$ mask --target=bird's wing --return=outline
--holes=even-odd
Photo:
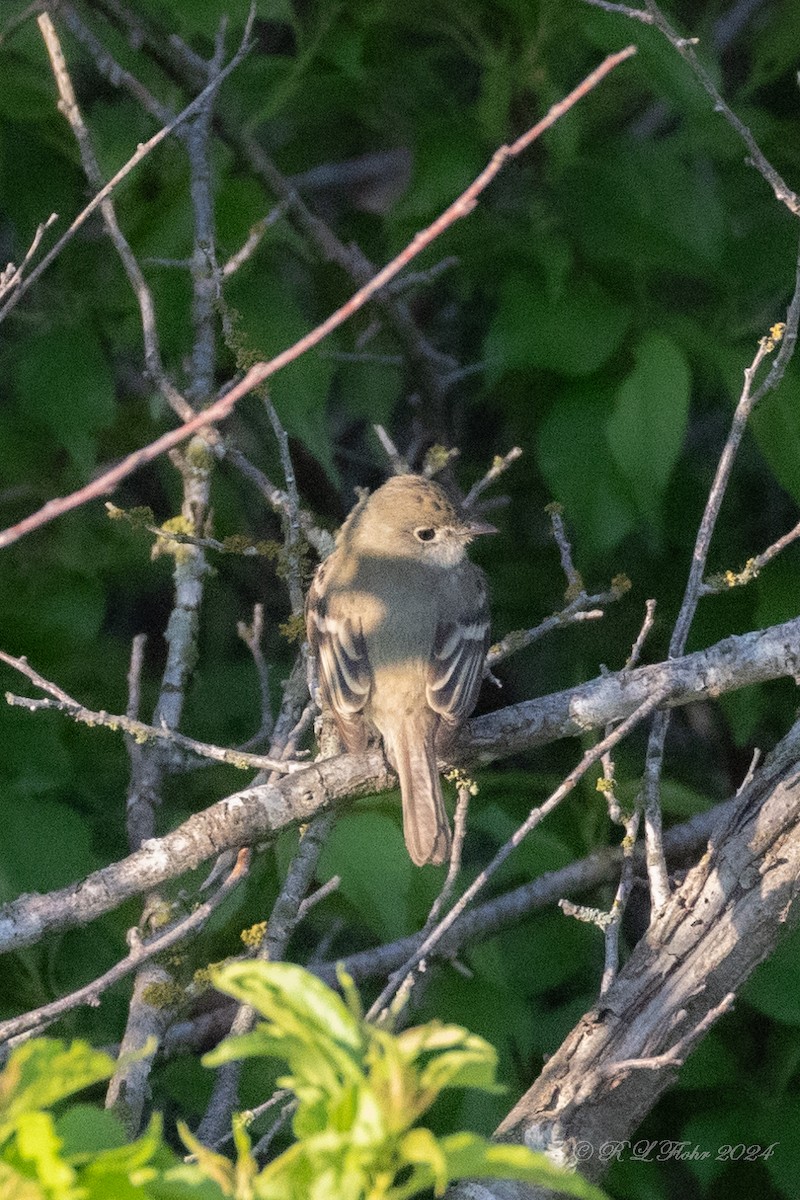
[[[364,738],[359,715],[367,702],[372,686],[372,673],[360,624],[355,618],[336,611],[336,606],[330,603],[324,587],[324,576],[321,570],[310,587],[306,605],[306,629],[311,650],[316,659],[318,680],[325,706],[331,710],[350,749],[354,741],[360,745]]]
[[[486,591],[481,574],[475,570],[465,580],[462,605],[437,625],[427,683],[427,699],[430,706],[449,725],[458,725],[469,716],[477,700],[483,676],[486,653],[489,645],[489,618]]]

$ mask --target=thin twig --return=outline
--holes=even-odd
[[[562,569],[567,580],[566,598],[570,599],[575,596],[583,593],[584,589],[582,577],[575,567],[572,556],[572,549],[564,524],[562,507],[556,503],[552,503],[547,506],[546,510],[550,519],[553,536],[558,548]]]
[[[335,813],[329,812],[317,817],[309,826],[303,836],[266,925],[266,934],[254,957],[262,961],[279,961],[284,957],[289,940],[300,918],[300,910],[311,880],[316,870],[320,856],[335,821]],[[233,1061],[222,1065],[216,1075],[212,1096],[197,1132],[198,1138],[206,1144],[211,1144],[223,1135],[238,1104],[238,1087],[242,1062]],[[240,1036],[252,1031],[260,1017],[250,1005],[242,1004],[238,1008],[231,1024],[231,1036]]]
[[[666,1067],[678,1068],[682,1066],[692,1049],[719,1018],[733,1008],[736,998],[735,993],[730,992],[718,1004],[708,1011],[702,1019],[668,1051],[655,1056],[621,1060],[601,1065],[601,1072],[608,1076],[639,1070],[662,1070]]]
[[[247,647],[252,657],[258,679],[261,702],[261,726],[255,735],[242,745],[242,749],[247,750],[266,741],[270,736],[274,727],[274,718],[272,713],[269,683],[270,673],[269,665],[263,653],[262,644],[264,629],[264,605],[259,602],[254,605],[252,622],[248,625],[243,621],[237,622],[237,634]]]
[[[145,157],[189,118],[199,111],[216,92],[224,80],[239,64],[251,47],[249,43],[243,43],[228,64],[220,73],[175,119],[138,147],[132,156],[92,199],[76,217],[62,236],[28,276],[20,284],[15,292],[0,310],[0,322],[4,319],[21,298],[39,278],[61,252],[65,246],[102,203]]]
[[[44,678],[30,666],[24,657],[17,658],[0,650],[0,660],[17,670],[43,691],[48,692],[52,699],[35,699],[6,693],[7,704],[34,712],[48,710],[62,711],[73,720],[91,727],[99,726],[124,732],[140,745],[152,741],[163,741],[195,755],[242,769],[270,770],[285,773],[306,768],[308,763],[287,761],[282,758],[248,753],[201,742],[182,734],[165,724],[154,726],[122,714],[110,714],[103,710],[89,710],[57,686]]]
[[[610,72],[635,53],[635,47],[631,46],[609,56],[562,100],[553,105],[545,116],[512,144],[500,147],[482,172],[454,202],[391,261],[351,296],[349,300],[313,330],[269,361],[256,364],[234,385],[204,412],[129,456],[109,471],[69,496],[51,501],[40,510],[0,533],[0,549],[11,544],[34,529],[94,498],[107,493],[134,471],[183,441],[205,425],[216,424],[228,415],[238,400],[320,342],[347,320],[447,229],[474,209],[478,198],[508,161],[522,152],[604,79]],[[197,111],[238,61],[236,56],[218,78],[180,115],[180,122]],[[113,188],[122,176],[119,172],[79,218],[80,224]],[[174,128],[174,124],[156,134],[160,141]],[[36,269],[42,270],[49,258]],[[29,287],[35,273],[26,282]]]
[[[757,577],[764,566],[800,537],[800,522],[758,555],[750,558],[740,572],[727,571],[720,575],[712,577],[701,585],[700,596],[717,594],[749,583]]]
[[[610,749],[626,737],[634,727],[649,716],[669,696],[669,690],[665,688],[654,693],[607,737],[586,752],[581,760],[545,802],[531,811],[528,817],[495,855],[485,869],[481,872],[448,913],[428,935],[400,972],[395,974],[376,1000],[367,1014],[369,1019],[380,1019],[406,979],[430,952],[522,841],[573,789],[586,772]]]
[[[697,534],[685,591],[669,644],[670,659],[683,655],[702,589],[703,577],[712,538],[737,453],[750,416],[757,403],[780,382],[795,347],[800,319],[800,249],[796,265],[794,294],[788,308],[785,324],[773,326],[770,335],[761,339],[752,363],[744,372],[744,383],[727,438],[721,454]],[[667,902],[671,893],[663,850],[660,792],[665,744],[670,718],[666,711],[654,715],[646,753],[643,789],[648,871],[653,909],[657,913]],[[774,364],[760,386],[754,390],[755,377],[764,359],[773,352],[779,343],[780,348]]]
[[[496,456],[491,466],[483,476],[470,489],[463,501],[465,509],[469,510],[474,504],[480,494],[484,491],[517,460],[522,456],[523,452],[520,447],[514,447],[503,456]]]
[[[16,266],[13,262],[8,263],[6,267],[0,274],[0,301],[21,282],[25,269],[29,265],[37,250],[44,234],[58,218],[57,213],[52,213],[48,219],[38,225],[31,243],[20,264]]]
[[[585,0],[583,1],[591,6],[600,8],[607,12],[624,15],[632,19],[637,20],[644,24],[654,24],[654,17],[649,13],[628,6],[620,3],[616,3],[611,0]]]
[[[410,470],[409,463],[400,453],[394,442],[382,424],[374,424],[373,429],[379,441],[389,460],[394,475],[408,474]]]
[[[570,601],[561,611],[546,618],[537,626],[529,630],[513,631],[491,647],[487,655],[486,662],[487,667],[491,667],[532,644],[552,631],[581,621],[601,619],[604,615],[601,607],[617,601],[629,590],[629,582],[620,578],[617,585],[605,592],[592,595],[581,592]]]
[[[268,229],[286,215],[286,207],[285,203],[279,203],[267,214],[253,225],[246,240],[237,252],[232,255],[224,264],[221,269],[222,278],[228,278],[232,275],[253,256],[258,247],[261,243]]]
[[[285,481],[288,500],[284,516],[285,549],[287,562],[286,576],[292,612],[295,617],[303,612],[304,600],[303,579],[303,563],[300,518],[300,503],[295,474],[290,452],[288,435],[270,398],[265,396],[264,401],[277,443]]]
[[[713,110],[723,116],[747,147],[749,164],[755,167],[771,188],[776,198],[795,215],[800,215],[800,199],[788,186],[762,152],[750,130],[733,111],[720,94],[709,72],[700,61],[695,49],[698,39],[683,37],[676,32],[653,0],[643,0],[652,22],[687,63],[713,102]],[[641,20],[637,12],[628,14]]]
[[[195,411],[167,377],[161,357],[153,298],[140,267],[118,223],[112,200],[107,196],[100,204],[100,211],[107,232],[121,261],[139,306],[147,372],[156,384],[163,397],[181,419],[189,419]],[[56,30],[48,14],[44,13],[36,19],[49,55],[60,98],[59,108],[69,123],[78,146],[84,172],[91,186],[98,192],[103,188],[103,179],[88,130],[81,114]]]
[[[212,896],[199,905],[189,914],[152,937],[143,941],[133,936],[130,953],[101,976],[66,996],[15,1018],[0,1023],[0,1045],[25,1033],[36,1032],[68,1012],[84,1005],[97,1006],[103,993],[157,955],[162,953],[200,931],[210,917],[239,884],[247,874],[247,856],[242,853],[222,884]]]
[[[463,846],[467,828],[467,820],[470,798],[477,788],[471,781],[462,777],[459,782],[457,801],[453,824],[453,839],[450,860],[445,881],[430,910],[421,932],[424,937],[433,927],[452,896],[460,872]]]

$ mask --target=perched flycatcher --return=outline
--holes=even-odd
[[[355,507],[340,531],[334,552],[320,565],[309,592],[306,609],[307,634],[316,665],[323,706],[331,710],[344,745],[351,753],[365,750],[372,728],[380,733],[388,758],[400,778],[405,843],[415,865],[440,864],[450,856],[451,833],[443,802],[437,762],[475,706],[481,683],[489,637],[487,592],[482,571],[466,559],[466,547],[476,534],[496,532],[493,526],[461,516],[440,485],[414,474],[394,477]]]

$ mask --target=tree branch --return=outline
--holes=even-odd
[[[380,750],[360,755],[342,755],[312,765],[281,780],[247,788],[229,796],[192,817],[166,836],[149,840],[140,850],[68,887],[45,895],[25,895],[0,908],[0,953],[34,944],[47,933],[83,925],[120,905],[125,900],[179,876],[223,852],[265,840],[290,825],[308,821],[313,815],[348,797],[373,794],[397,785]],[[781,625],[724,640],[707,649],[679,659],[598,678],[580,687],[518,704],[470,721],[457,754],[464,764],[488,762],[511,756],[564,737],[579,736],[630,716],[656,690],[668,689],[668,706],[681,705],[753,684],[788,676],[800,680],[800,622],[799,618]]]

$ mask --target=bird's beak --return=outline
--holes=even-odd
[[[469,521],[465,526],[465,530],[470,537],[486,534],[495,534],[499,532],[497,528],[488,522],[479,520]]]

